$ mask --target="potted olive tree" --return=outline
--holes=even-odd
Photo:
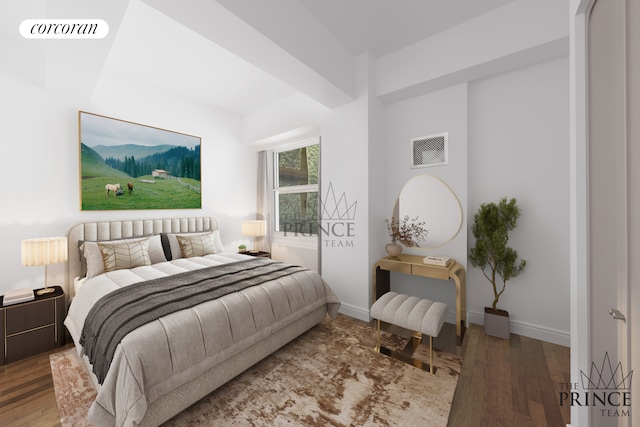
[[[508,311],[498,309],[497,305],[506,288],[507,281],[519,275],[525,270],[526,261],[521,259],[518,263],[518,252],[508,246],[509,232],[515,228],[521,212],[514,197],[508,201],[503,197],[498,204],[492,203],[482,203],[473,219],[472,232],[476,240],[475,247],[470,249],[469,260],[474,267],[480,268],[485,276],[492,286],[494,297],[492,307],[485,307],[485,334],[510,339],[510,321]]]

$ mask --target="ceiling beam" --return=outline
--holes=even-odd
[[[441,89],[564,55],[569,54],[568,4],[554,0],[517,0],[467,22],[378,59],[376,63],[376,95],[388,104],[432,92]]]
[[[272,2],[250,0],[234,7],[234,2],[206,0],[143,0],[145,3],[178,22],[322,104],[331,108],[353,101],[355,97],[355,58],[333,37],[326,36],[328,32],[307,10],[292,10],[296,20],[288,19],[289,14],[275,13],[288,8],[304,8],[298,2],[286,0],[275,0],[281,7],[272,7]],[[220,3],[228,3],[231,11]]]

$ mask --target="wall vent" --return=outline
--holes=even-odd
[[[411,150],[412,152],[411,167],[414,168],[428,167],[444,165],[448,164],[448,132],[439,134],[411,139]]]

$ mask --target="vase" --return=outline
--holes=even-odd
[[[396,257],[400,254],[402,253],[402,247],[400,244],[396,243],[389,243],[385,245],[385,249],[388,255],[392,257]]]

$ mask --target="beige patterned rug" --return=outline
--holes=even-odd
[[[337,321],[326,320],[197,403],[165,424],[171,426],[446,426],[463,358],[448,353],[435,351],[436,376],[372,351],[376,341],[376,331],[363,322],[339,314]],[[51,356],[51,366],[62,426],[87,426],[86,415],[95,394],[86,371],[73,348]],[[399,350],[406,341],[393,335],[383,334],[383,346]],[[421,343],[415,357],[428,362],[428,348]]]

